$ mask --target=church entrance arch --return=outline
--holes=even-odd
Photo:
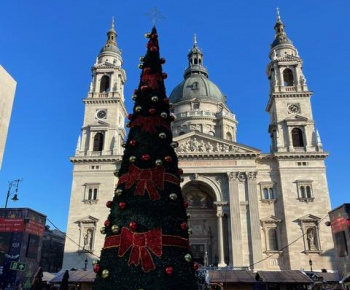
[[[198,181],[192,181],[184,185],[182,190],[185,200],[188,204],[188,208],[187,211],[191,216],[188,221],[189,227],[192,231],[192,235],[190,235],[190,240],[193,257],[193,260],[203,265],[210,265],[218,263],[218,241],[217,222],[216,209],[213,202],[217,201],[213,190],[209,185],[204,182],[196,180]]]

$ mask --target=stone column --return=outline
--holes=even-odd
[[[289,152],[294,152],[293,141],[291,132],[291,128],[288,126],[286,126],[286,128],[288,136],[288,144]]]
[[[214,202],[217,207],[218,227],[218,257],[219,255],[218,267],[226,267],[224,252],[225,247],[224,244],[223,222],[224,215],[223,208],[224,205],[227,205],[227,202]]]
[[[260,222],[258,204],[258,197],[256,179],[256,172],[246,172],[247,177],[248,195],[249,206],[249,210],[250,222],[249,229],[250,227],[251,244],[253,264],[254,264],[253,268],[257,269],[261,268],[260,264],[255,264],[262,259],[262,245],[261,241]]]
[[[227,173],[229,181],[229,192],[230,206],[231,230],[232,256],[232,263],[233,267],[239,267],[243,266],[242,247],[241,223],[240,210],[240,206],[238,185],[239,181],[238,179],[239,173],[232,172]]]

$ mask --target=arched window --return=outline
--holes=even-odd
[[[268,230],[268,240],[269,250],[272,251],[278,251],[277,233],[276,229],[272,228]]]
[[[101,79],[100,86],[100,93],[107,92],[109,92],[110,88],[110,78],[108,76],[104,75]]]
[[[284,86],[293,86],[294,84],[294,79],[292,70],[287,68],[283,72]]]
[[[226,135],[226,139],[230,141],[232,141],[232,134],[229,132],[227,132]]]
[[[310,186],[306,186],[306,196],[307,198],[311,198],[312,196],[311,187]]]
[[[102,151],[103,149],[104,137],[102,133],[96,133],[96,135],[94,137],[93,147],[93,151]]]
[[[194,64],[198,64],[198,59],[196,58],[194,58]]]
[[[269,188],[269,199],[274,199],[274,195],[273,188]]]
[[[263,198],[265,199],[269,199],[268,189],[266,188],[264,188],[263,191]]]
[[[292,136],[292,142],[294,147],[304,147],[303,137],[302,130],[299,128],[293,128],[291,132]]]
[[[306,197],[305,192],[305,188],[306,187],[302,186],[300,188],[300,196],[301,198],[305,198]]]

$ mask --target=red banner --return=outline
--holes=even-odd
[[[0,232],[23,232],[24,230],[25,225],[24,224],[24,220],[22,219],[8,219],[0,218]]]
[[[333,233],[335,233],[346,230],[348,226],[349,228],[350,226],[350,220],[348,220],[342,217],[341,217],[334,219],[331,223],[332,234]]]
[[[26,225],[25,231],[28,233],[36,235],[41,237],[43,236],[45,227],[44,224],[39,223],[31,220]]]

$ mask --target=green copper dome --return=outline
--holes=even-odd
[[[217,86],[213,82],[208,79],[208,74],[206,69],[203,65],[203,54],[201,50],[197,45],[196,35],[195,37],[193,46],[188,55],[189,66],[184,73],[184,80],[180,84],[175,87],[171,93],[169,98],[172,103],[180,102],[185,100],[198,99],[202,99],[211,100],[215,102],[224,102],[226,105],[226,98]]]
[[[170,102],[175,103],[186,100],[190,100],[195,98],[198,99],[203,99],[226,103],[226,98],[217,86],[204,75],[198,74],[192,74],[178,85],[174,88],[170,95]]]

